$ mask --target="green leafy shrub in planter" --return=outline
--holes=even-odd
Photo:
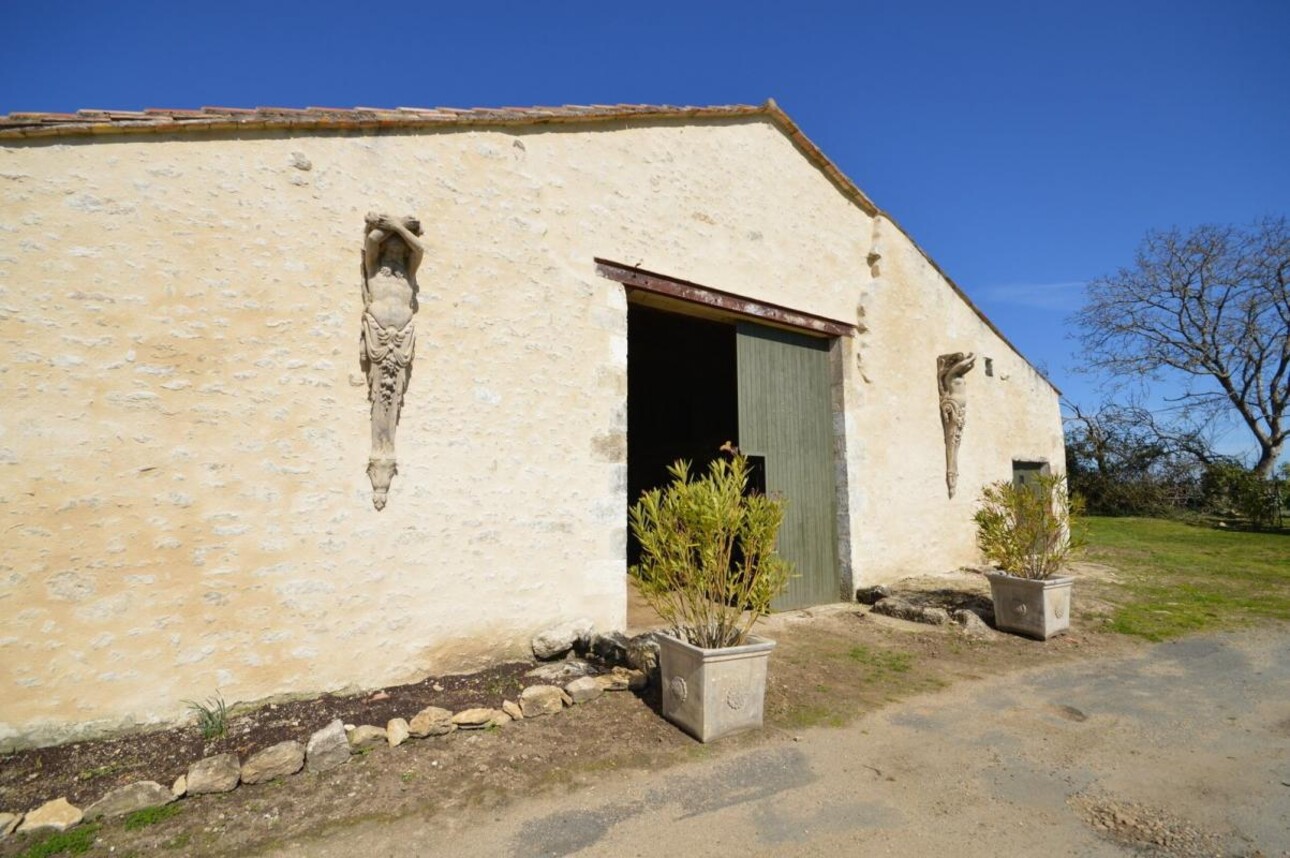
[[[1032,486],[1003,481],[985,486],[975,518],[978,545],[987,560],[1010,575],[1035,580],[1045,580],[1059,572],[1073,552],[1083,545],[1084,539],[1078,520],[1084,508],[1081,498],[1069,494],[1065,474],[1040,476]]]
[[[792,573],[791,566],[775,552],[776,537],[784,516],[784,500],[747,492],[749,469],[746,457],[729,444],[721,447],[730,456],[713,461],[706,476],[692,479],[688,461],[678,461],[668,469],[673,481],[665,487],[646,491],[630,511],[630,525],[641,547],[640,562],[629,570],[639,591],[679,639],[707,650],[741,645],[755,622],[770,612],[771,601],[784,590]]]

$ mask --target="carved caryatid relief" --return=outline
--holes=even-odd
[[[975,365],[975,354],[962,352],[941,355],[937,358],[941,421],[943,426],[946,466],[946,480],[949,497],[954,497],[958,473],[957,466],[957,457],[966,417],[966,389],[965,376]]]
[[[418,307],[416,273],[423,257],[423,248],[418,238],[422,233],[419,221],[412,217],[394,218],[387,215],[368,213],[364,229],[362,297],[364,306],[361,328],[361,359],[367,378],[369,400],[371,404],[371,451],[367,470],[373,490],[372,502],[378,511],[384,508],[392,479],[396,472],[395,436],[404,394],[410,373],[415,341],[414,315]]]

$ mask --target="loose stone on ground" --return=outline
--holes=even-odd
[[[605,691],[595,677],[584,677],[575,680],[565,685],[564,689],[575,705],[588,702],[598,697]]]
[[[420,738],[443,735],[451,732],[457,728],[452,719],[454,714],[450,711],[439,707],[430,706],[420,711],[411,721],[409,725],[409,732],[412,737]]]
[[[241,766],[241,779],[243,783],[250,784],[265,783],[281,777],[286,777],[294,774],[303,768],[305,760],[305,747],[298,742],[289,740],[274,745],[254,754]]]
[[[645,632],[630,639],[627,647],[626,658],[627,666],[641,672],[647,676],[657,671],[659,662],[659,646],[657,634],[653,632]]]
[[[886,586],[879,585],[870,587],[857,589],[856,594],[856,600],[858,603],[872,606],[878,602],[893,595],[892,590]]]
[[[410,735],[410,728],[408,722],[402,718],[395,718],[388,721],[386,728],[386,732],[388,743],[390,747],[396,747],[400,745],[408,739]]]
[[[903,620],[933,625],[947,625],[951,623],[949,612],[944,608],[919,606],[897,596],[888,596],[878,601],[872,608],[873,613]]]
[[[371,725],[362,725],[348,732],[348,740],[351,751],[357,753],[368,751],[380,746],[388,746],[388,737],[385,729]]]
[[[641,671],[616,666],[609,674],[597,677],[596,680],[605,691],[642,690],[648,683],[648,679],[645,673]]]
[[[84,817],[82,811],[69,803],[65,797],[60,798],[47,802],[36,809],[25,814],[17,828],[18,833],[49,829],[60,831],[80,823]]]
[[[967,609],[960,609],[951,613],[952,618],[967,634],[975,636],[985,636],[995,634],[994,630],[975,612]]]
[[[559,687],[548,685],[535,685],[524,689],[520,695],[519,705],[524,718],[530,718],[553,714],[562,711],[564,704],[564,693]]]
[[[457,713],[452,717],[452,722],[460,729],[466,730],[475,729],[481,729],[497,718],[498,715],[505,714],[491,708],[477,707]]]
[[[631,641],[626,635],[621,632],[614,631],[602,634],[598,633],[591,635],[586,641],[585,647],[587,656],[603,664],[614,665],[627,664],[629,648]]]
[[[236,754],[226,753],[199,760],[191,765],[187,773],[187,795],[198,795],[227,792],[233,790],[239,783],[241,770]]]
[[[106,817],[114,817],[150,808],[168,804],[176,799],[171,790],[154,781],[140,781],[114,790],[87,807],[84,812],[84,819],[91,820]]]
[[[343,722],[337,719],[313,734],[308,741],[306,748],[306,765],[309,771],[314,772],[327,771],[349,761],[350,749]]]
[[[923,622],[933,625],[950,625],[952,621],[950,614],[945,608],[939,607],[923,607],[922,612]]]
[[[13,833],[18,826],[22,819],[22,815],[14,813],[4,812],[0,814],[0,840]]]
[[[548,683],[563,683],[582,677],[595,675],[599,672],[594,666],[581,659],[571,658],[563,661],[553,662],[541,665],[527,672],[525,676],[529,678],[541,680]]]
[[[594,625],[590,619],[581,618],[560,625],[542,632],[532,638],[531,645],[534,656],[540,660],[548,660],[561,657],[572,649],[579,640],[589,637],[593,631]]]
[[[1104,837],[1136,850],[1146,849],[1155,854],[1161,852],[1177,858],[1194,858],[1224,854],[1221,838],[1211,832],[1202,830],[1160,808],[1151,808],[1135,802],[1120,801],[1102,796],[1078,794],[1067,801],[1088,825]]]

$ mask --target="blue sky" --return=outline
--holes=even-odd
[[[772,96],[831,158],[920,242],[1032,360],[1074,400],[1092,402],[1095,379],[1078,375],[1064,318],[1079,305],[1083,282],[1127,263],[1146,230],[1211,222],[1243,222],[1290,211],[1290,6],[1286,0],[1025,2],[682,3],[526,2],[384,4],[348,2],[66,2],[55,6],[0,0],[5,47],[0,53],[0,111],[227,106],[492,106],[571,103],[757,104]]]

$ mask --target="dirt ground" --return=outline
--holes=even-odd
[[[1026,668],[1127,652],[1139,644],[1101,630],[1108,611],[1097,595],[1113,571],[1087,564],[1081,569],[1071,633],[1044,643],[996,633],[972,638],[956,627],[930,627],[875,615],[862,605],[840,604],[772,616],[757,629],[779,643],[771,659],[766,702],[767,729],[701,746],[660,717],[656,687],[639,693],[615,692],[555,716],[519,721],[495,730],[455,733],[357,755],[339,769],[177,802],[171,815],[128,829],[123,819],[99,823],[93,831],[93,852],[118,856],[157,852],[190,855],[250,854],[289,840],[362,821],[502,807],[521,797],[558,793],[620,770],[652,771],[680,763],[793,740],[798,731],[815,726],[840,726],[893,702],[953,684]],[[358,697],[327,697],[267,707],[231,719],[226,738],[205,744],[194,727],[19,753],[0,760],[0,810],[25,811],[61,794],[82,808],[114,787],[145,778],[168,784],[199,757],[230,750],[244,757],[288,737],[301,740],[336,717],[352,724],[384,725],[390,717],[409,718],[428,704],[456,710],[515,698],[532,663],[519,663],[468,676],[445,676]],[[989,590],[980,575],[962,574],[904,581],[896,589],[928,603],[958,605],[981,599]],[[43,838],[39,835],[0,840],[0,858],[17,855]],[[638,604],[632,607],[628,624],[638,629],[650,623]]]
[[[581,788],[527,797],[506,808],[355,822],[317,836],[295,837],[261,853],[266,858],[399,858],[410,855],[546,858],[562,855],[712,858],[820,858],[824,856],[1080,856],[1084,858],[1290,858],[1290,831],[1286,814],[1290,769],[1290,625],[1272,623],[1231,632],[1200,634],[1091,660],[1070,659],[970,682],[867,712],[843,729],[803,729],[792,741],[769,741],[711,755],[667,770],[618,772]]]

